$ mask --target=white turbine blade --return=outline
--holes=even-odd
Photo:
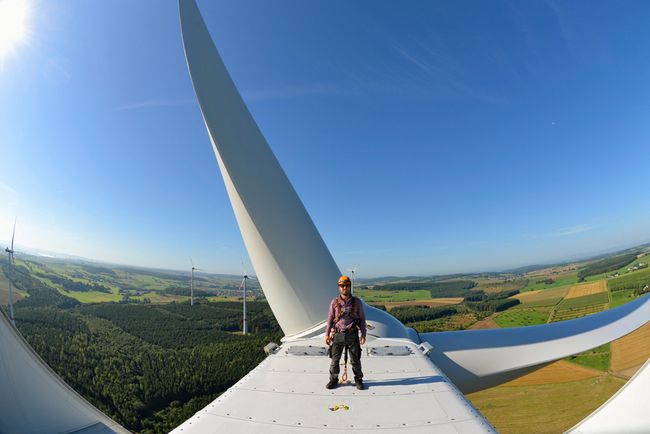
[[[65,383],[54,371],[49,368],[24,339],[18,330],[10,324],[4,313],[0,312],[0,389],[2,393],[0,400],[0,433],[57,433],[84,432],[89,426],[94,433],[113,433],[128,434],[126,430],[101,412]]]
[[[326,314],[330,300],[337,294],[336,280],[340,275],[340,271],[303,205],[244,103],[226,69],[212,40],[194,0],[180,0],[179,4],[183,41],[188,68],[201,110],[238,224],[252,263],[273,313],[285,334],[290,335],[315,332],[325,327]],[[367,318],[379,322],[384,336],[407,337],[415,334],[386,312],[366,306]]]
[[[495,329],[426,333],[420,334],[420,338],[433,346],[432,359],[459,388],[464,393],[469,393],[497,385],[518,377],[553,361],[594,348],[619,338],[646,324],[650,319],[650,294],[639,299],[614,309],[572,320],[534,326]]]
[[[12,235],[11,244],[11,250],[13,254],[14,246],[15,231],[16,227],[16,221],[15,219],[14,223]]]

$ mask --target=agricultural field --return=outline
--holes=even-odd
[[[431,300],[431,294],[430,290],[423,289],[415,290],[405,290],[403,291],[393,290],[355,289],[355,295],[361,298],[368,303],[372,303],[401,302],[419,300]]]
[[[539,434],[564,432],[586,417],[621,388],[626,381],[604,373],[584,373],[588,369],[573,364],[573,369],[562,368],[565,373],[559,376],[547,375],[541,370],[507,384],[467,395],[468,398],[473,404],[495,427],[499,433],[506,434],[534,433]]]
[[[422,300],[399,301],[393,302],[387,302],[383,303],[387,310],[390,310],[396,307],[409,306],[423,306],[436,307],[459,304],[463,301],[463,298],[457,298],[434,298]]]
[[[609,301],[609,296],[607,292],[603,293],[599,293],[568,299],[570,298],[565,298],[557,307],[558,310],[562,310],[577,309],[590,306],[602,304],[607,304]]]
[[[184,301],[189,299],[190,287],[190,277],[189,272],[158,270],[97,264],[27,256],[24,256],[16,261],[17,270],[42,284],[40,286],[57,291],[60,295],[85,303],[113,302],[120,301],[149,302],[159,304]],[[196,273],[194,278],[195,298],[220,297],[229,298],[239,294],[239,278],[235,276]],[[250,285],[251,294],[260,299],[261,293],[258,283],[253,281]],[[0,285],[0,298],[2,293]]]
[[[634,290],[620,290],[622,291],[611,292],[611,297],[610,308],[614,308],[627,303],[634,300],[638,297],[633,294]]]
[[[602,374],[595,370],[573,364],[563,360],[559,360],[523,376],[509,382],[503,384],[502,386],[525,386],[540,385],[552,383],[563,383],[577,381],[600,376]]]
[[[556,288],[578,283],[577,272],[571,272],[567,274],[557,275],[554,274],[544,275],[527,276],[528,280],[528,284],[522,290],[522,292],[537,290],[541,289],[542,290]],[[552,279],[553,283],[544,283],[548,279]]]
[[[477,286],[471,289],[473,290],[482,290],[487,294],[491,294],[510,291],[517,290],[522,290],[527,284],[527,279],[496,279],[492,278],[490,279],[484,278],[482,279],[476,279]]]
[[[555,322],[562,321],[579,318],[596,313],[601,312],[607,308],[607,304],[595,304],[597,305],[592,305],[561,310],[555,310],[552,314],[551,318],[548,322]]]
[[[494,320],[498,326],[503,328],[510,327],[515,327],[535,325],[546,323],[550,313],[549,309],[544,310],[540,309],[513,309],[504,312],[494,317]]]
[[[566,359],[571,362],[586,367],[605,372],[609,370],[611,356],[610,345],[609,343],[588,351],[571,356]]]
[[[624,337],[611,343],[611,364],[610,369],[613,373],[628,378],[632,376],[638,369],[650,356],[650,322],[646,325]]]
[[[111,302],[120,301],[123,297],[118,293],[108,293],[91,291],[89,292],[77,292],[71,291],[67,292],[57,287],[58,292],[64,295],[75,299],[83,303],[88,303]]]
[[[560,302],[566,295],[568,293],[569,287],[566,286],[543,290],[537,290],[518,294],[512,297],[519,299],[522,303],[521,308],[554,306]]]
[[[408,326],[413,328],[420,333],[442,331],[464,330],[469,328],[478,321],[474,313],[460,313],[432,320],[409,323]]]
[[[498,313],[494,313],[483,319],[476,322],[468,327],[468,329],[476,330],[479,329],[483,329],[500,328],[499,324],[496,323],[494,319],[497,314]]]
[[[571,299],[599,293],[603,293],[607,292],[607,286],[604,280],[594,282],[571,286],[565,299]]]
[[[631,290],[642,288],[646,285],[650,285],[650,268],[644,268],[644,269],[628,273],[618,277],[612,278],[608,280],[608,286],[610,291],[615,292],[622,290],[633,289]]]
[[[214,296],[212,297],[207,297],[207,300],[211,302],[241,302],[243,298],[244,297],[239,297],[235,296],[231,297],[218,296]],[[253,299],[247,295],[246,299],[249,300],[253,301]],[[188,299],[190,298],[186,297],[184,297]],[[152,302],[153,304],[153,299]]]

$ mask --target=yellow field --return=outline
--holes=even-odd
[[[608,291],[607,290],[606,284],[605,280],[584,284],[571,286],[565,298],[567,299],[576,298],[584,296],[604,292]]]
[[[628,378],[632,376],[640,366],[650,358],[650,322],[644,326],[624,337],[611,343],[611,355],[610,370],[614,373]]]
[[[542,292],[542,290],[534,290],[526,292],[517,294],[511,297],[512,298],[516,298],[522,301],[523,302],[528,299],[532,298],[534,295]]]
[[[517,298],[523,303],[540,301],[554,298],[558,298],[565,297],[570,288],[566,286],[543,290],[536,290],[518,294],[512,297]]]
[[[501,387],[508,386],[526,386],[548,384],[563,383],[582,380],[595,377],[602,375],[599,371],[568,362],[564,360],[559,360],[545,367],[502,385]]]
[[[388,310],[393,309],[391,308],[402,306],[423,306],[436,307],[448,305],[458,304],[462,302],[464,298],[460,297],[461,298],[437,298],[422,300],[414,300],[394,302],[389,302],[383,303]]]
[[[581,380],[548,384],[520,386],[508,386],[504,385],[467,395],[468,398],[481,413],[486,416],[489,422],[494,425],[498,432],[504,434],[525,434],[562,433],[580,421],[608,399],[626,382],[609,374],[600,373],[596,376]]]

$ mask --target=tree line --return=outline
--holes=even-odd
[[[586,277],[616,270],[634,261],[637,257],[637,253],[631,253],[629,254],[619,255],[603,259],[587,265],[578,271],[577,276],[579,281],[584,281]]]

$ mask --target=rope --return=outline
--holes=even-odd
[[[348,362],[348,346],[345,346],[344,355],[344,371],[341,379],[341,383],[347,383],[348,381],[348,370],[347,366]]]

